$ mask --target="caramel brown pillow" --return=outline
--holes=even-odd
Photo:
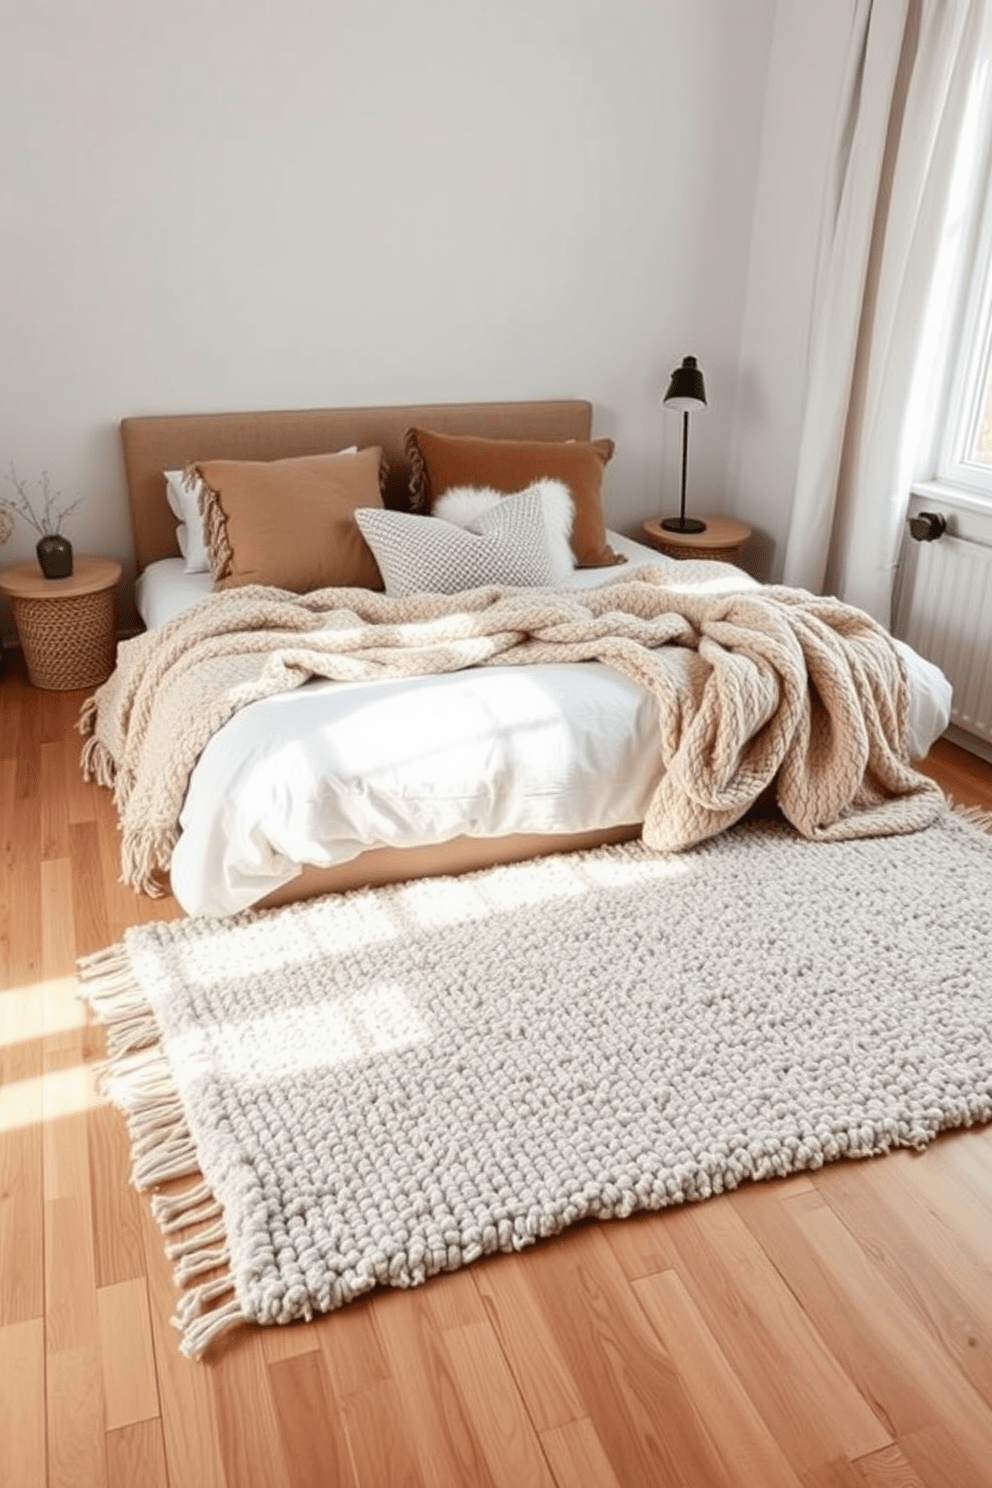
[[[355,453],[322,454],[269,461],[206,460],[192,466],[203,480],[203,524],[215,586],[220,589],[250,584],[266,584],[303,594],[329,585],[383,589],[382,574],[353,516],[356,508],[381,506],[380,481],[381,448],[373,445]]]
[[[406,435],[406,450],[411,470],[411,493],[413,508],[430,513],[435,501],[453,486],[486,486],[507,494],[519,492],[541,478],[561,479],[570,489],[575,513],[570,540],[577,568],[610,566],[625,561],[607,543],[601,497],[602,471],[614,452],[613,440],[603,438],[592,442],[520,441],[443,434],[412,427]]]

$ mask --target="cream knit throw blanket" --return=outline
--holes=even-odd
[[[737,822],[773,781],[783,815],[807,838],[835,839],[914,831],[931,823],[942,800],[938,787],[910,767],[904,738],[909,696],[903,666],[885,631],[868,616],[834,599],[779,587],[745,587],[726,593],[726,566],[688,561],[671,571],[649,566],[635,568],[613,583],[587,590],[484,588],[447,597],[425,594],[398,599],[365,590],[327,589],[300,597],[258,585],[222,591],[162,627],[121,644],[114,675],[85,703],[78,727],[89,736],[82,750],[83,773],[113,788],[121,823],[123,881],[154,895],[169,867],[190,772],[209,739],[239,708],[317,676],[352,682],[453,671],[472,666],[601,660],[650,690],[658,699],[661,722],[658,743],[664,773],[647,813],[642,836],[650,848],[682,850]],[[688,683],[677,687],[659,658],[658,648],[674,644],[696,651]]]

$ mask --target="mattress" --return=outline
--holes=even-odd
[[[210,740],[191,777],[171,866],[172,891],[188,914],[227,915],[248,907],[297,877],[303,864],[332,868],[376,847],[426,847],[464,836],[582,832],[641,822],[659,779],[657,707],[653,696],[603,663],[519,667],[496,666],[410,680],[349,684],[314,679],[302,688],[244,707]],[[949,721],[950,686],[937,668],[897,641],[911,682],[910,745],[914,758],[925,755]],[[210,576],[185,574],[181,558],[151,563],[136,583],[137,608],[151,629],[210,594]],[[612,532],[609,541],[631,561],[669,566],[674,560]],[[676,681],[700,661],[694,651],[671,646],[664,655]],[[616,569],[574,570],[571,584],[578,589],[612,581]],[[724,565],[728,588],[757,583],[740,570]]]

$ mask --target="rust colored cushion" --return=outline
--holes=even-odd
[[[330,586],[384,588],[379,568],[353,516],[356,508],[381,506],[382,449],[376,445],[358,451],[261,461],[216,460],[196,463],[192,468],[203,478],[203,525],[215,587],[224,588],[259,583],[302,593]]]
[[[436,500],[454,486],[485,486],[507,494],[519,492],[543,477],[563,481],[571,492],[575,512],[570,541],[578,568],[610,566],[625,561],[607,543],[601,495],[602,473],[615,448],[612,439],[599,439],[591,442],[521,441],[444,434],[413,427],[407,432],[406,449],[411,471],[411,493],[413,508],[430,513]]]

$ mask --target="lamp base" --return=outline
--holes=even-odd
[[[682,533],[698,533],[706,530],[706,523],[700,520],[686,517],[670,517],[662,520],[660,526],[666,531]]]

